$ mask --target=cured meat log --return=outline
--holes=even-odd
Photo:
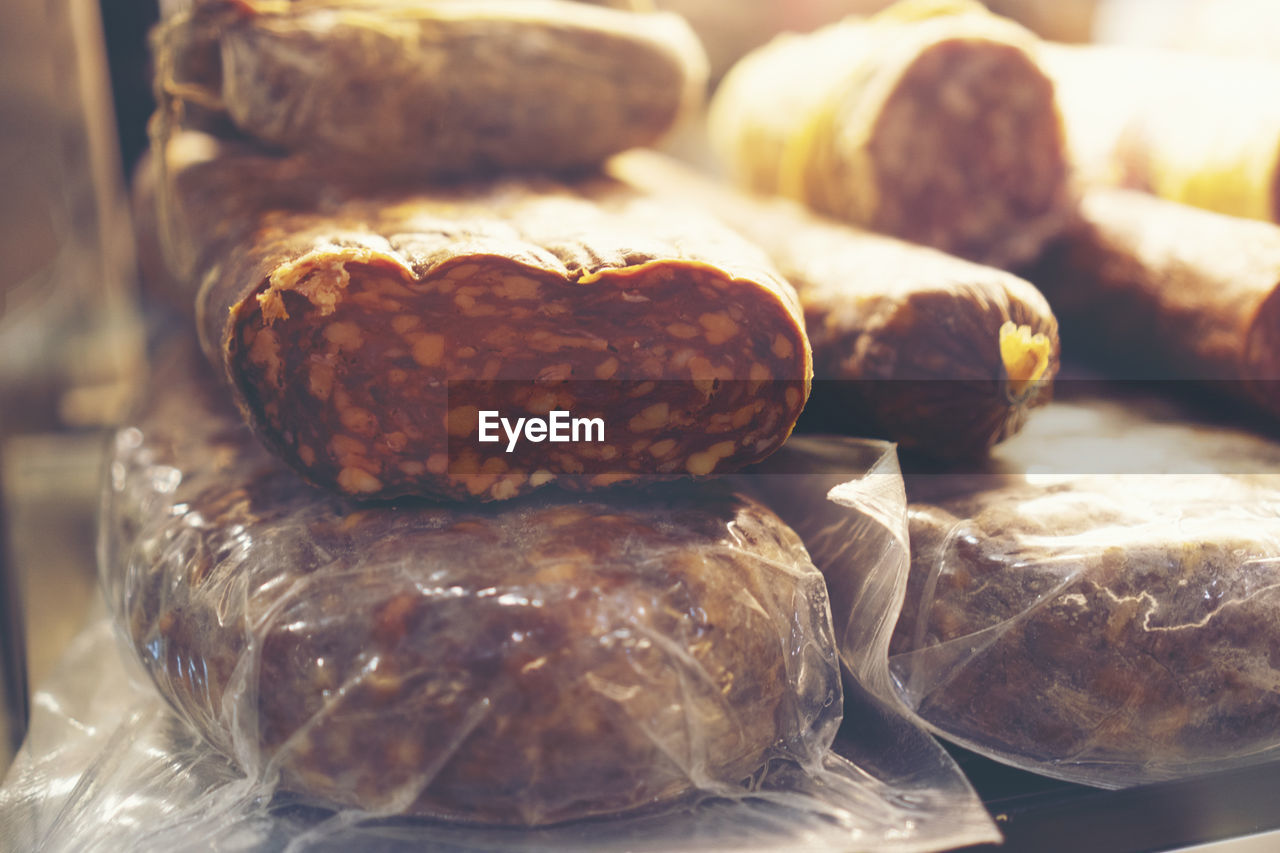
[[[727,75],[711,106],[711,139],[737,182],[750,189],[793,197],[834,218],[1002,267],[1031,259],[1063,222],[1069,207],[1065,143],[1051,83],[1037,63],[1035,38],[1016,24],[991,15],[977,3],[902,3],[866,20],[850,19],[804,36],[785,35],[744,59]]]
[[[1272,94],[1280,87],[1280,71],[1270,59],[1228,58],[1140,48],[1059,46],[1044,50],[1045,64],[1057,87],[1073,155],[1087,182],[1140,189],[1176,201],[1240,217],[1280,221],[1280,106]]]
[[[1199,210],[1132,191],[1096,189],[1084,196],[1080,221],[1025,274],[1040,286],[1074,337],[1067,346],[1093,357],[1117,378],[1182,380],[1203,383],[1248,401],[1275,416],[1280,416],[1280,398],[1275,394],[1280,374],[1280,227]]]
[[[195,382],[179,355],[162,368],[144,410],[116,439],[103,534],[104,584],[116,614],[162,694],[209,740],[253,775],[279,772],[282,789],[383,814],[409,813],[485,823],[544,824],[659,804],[698,790],[717,796],[746,796],[742,783],[773,760],[817,761],[829,746],[840,715],[840,685],[824,585],[798,537],[768,509],[718,483],[675,484],[579,499],[539,496],[489,508],[408,503],[371,507],[311,489],[259,445],[211,381]]]
[[[356,162],[371,170],[441,176],[465,172],[541,168],[559,169],[595,164],[616,151],[652,142],[670,129],[683,112],[701,102],[707,63],[695,36],[679,16],[663,13],[636,13],[558,0],[466,0],[278,3],[265,0],[206,2],[165,22],[155,35],[157,95],[170,122],[191,113],[228,117],[242,133],[276,146]]]
[[[261,436],[310,480],[350,494],[381,498],[407,494],[501,500],[567,475],[561,484],[585,489],[643,475],[721,474],[764,458],[784,442],[804,405],[812,372],[811,355],[793,290],[758,250],[700,211],[652,198],[616,181],[593,177],[574,184],[512,180],[421,193],[359,191],[309,178],[309,167],[248,154],[210,157],[174,171],[175,210],[189,234],[190,280],[202,283],[195,302],[207,357],[229,378],[239,404]],[[524,444],[524,454],[511,454],[506,438],[485,445],[481,411],[533,417],[560,411],[603,423],[590,442]]]
[[[937,730],[962,744],[1025,769],[1084,783],[1115,787],[1170,779],[1272,758],[1280,751],[1280,671],[1277,667],[1280,549],[1280,477],[1195,474],[940,478],[932,483],[908,482],[912,564],[906,599],[892,642],[890,664],[909,704]],[[1198,467],[1196,457],[1180,457],[1189,471]]]
[[[660,155],[638,152],[623,155],[610,163],[612,173],[645,190],[694,199],[762,248],[797,289],[814,353],[815,382],[804,420],[828,430],[881,435],[909,448],[944,457],[976,456],[1020,430],[1031,408],[1048,400],[1058,365],[1058,324],[1044,297],[1031,284],[1011,274],[918,246],[813,216],[789,201],[751,197],[721,186]]]

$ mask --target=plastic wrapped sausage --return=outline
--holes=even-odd
[[[698,40],[680,17],[664,13],[635,13],[558,0],[437,0],[433,2],[324,0],[279,3],[262,0],[197,3],[194,9],[171,16],[155,34],[156,85],[164,120],[172,122],[190,112],[227,117],[242,133],[288,150],[305,151],[375,171],[439,176],[501,169],[566,168],[595,164],[612,153],[656,140],[702,98],[707,65]]]
[[[1273,759],[1280,751],[1280,673],[1276,653],[1280,637],[1280,473],[1280,446],[1235,430],[1178,423],[1186,414],[1127,391],[1120,400],[1054,404],[997,454],[999,473],[908,477],[911,566],[905,605],[891,644],[890,667],[906,700],[936,731],[973,749],[1021,768],[1087,784],[1116,787],[1171,779]]]
[[[711,139],[737,182],[752,190],[789,196],[835,218],[1001,267],[1031,259],[1069,213],[1065,143],[1051,83],[1037,63],[1035,38],[1019,26],[990,14],[978,2],[904,2],[868,19],[850,19],[807,35],[784,35],[744,59],[726,77],[711,106]]]
[[[1280,598],[1280,479],[1261,486],[1246,480],[1202,475],[1183,477],[1130,475],[1074,478],[1047,485],[1031,480],[991,487],[911,510],[913,575],[891,662],[919,713],[951,738],[1027,768],[1078,781],[1114,786],[1176,777],[1247,761],[1262,751],[1277,752],[1280,715],[1274,654]]]
[[[418,850],[609,853],[649,849],[773,851],[792,848],[839,853],[853,846],[908,853],[999,840],[999,832],[954,762],[893,700],[881,635],[898,605],[906,568],[904,501],[891,445],[842,440],[837,458],[813,459],[807,438],[785,449],[779,476],[741,474],[726,481],[764,496],[813,529],[823,559],[866,571],[866,583],[852,585],[863,615],[841,632],[874,634],[852,666],[858,680],[838,734],[839,701],[824,705],[838,683],[821,586],[806,599],[812,573],[784,526],[754,501],[709,485],[586,499],[544,495],[505,505],[528,519],[541,509],[610,506],[599,525],[635,534],[604,547],[619,560],[589,566],[577,549],[604,544],[599,533],[563,542],[555,530],[498,525],[493,507],[447,509],[415,502],[369,507],[310,490],[259,446],[226,402],[215,377],[193,385],[180,355],[164,350],[150,403],[117,434],[105,478],[100,570],[112,611],[94,618],[35,697],[32,731],[0,788],[13,846],[23,849],[235,849]],[[424,706],[470,684],[527,686],[526,700],[574,716],[575,709],[542,693],[539,685],[571,657],[605,667],[586,672],[591,691],[577,719],[589,724],[602,703],[620,710],[562,747],[580,762],[568,784],[598,804],[632,781],[660,780],[685,746],[710,761],[691,765],[696,793],[612,817],[523,828],[362,811],[289,790],[285,768],[311,767],[310,782],[356,784],[388,757],[373,740],[399,744],[406,731],[440,745],[450,734],[422,714]],[[404,592],[444,616],[468,611],[487,626],[544,615],[595,614],[600,623],[557,622],[542,633],[507,634],[469,619],[456,625],[475,665],[460,681],[430,681],[430,672],[455,673],[445,652],[463,641],[445,634],[423,646],[431,621],[396,595]],[[511,585],[473,590],[449,581],[490,571],[429,548],[431,519],[463,555],[504,549],[503,531],[517,534],[522,549],[507,564],[521,579],[532,560],[545,570],[526,602]],[[335,713],[370,698],[361,716],[318,716],[267,763],[258,747],[257,702],[287,709],[282,693],[319,694]],[[778,735],[751,776],[725,779],[711,760],[725,739],[702,740],[730,696],[751,733],[772,727]],[[535,747],[541,712],[517,716],[517,703],[494,701],[476,713],[471,737],[455,742],[459,762],[499,716],[510,722],[502,742],[524,737],[527,749],[499,757],[512,774],[558,757]],[[324,697],[331,666],[363,642],[367,668]],[[830,483],[870,472],[885,486],[836,504],[826,497]],[[674,748],[653,765],[620,763],[606,776],[593,760],[623,762],[642,738]],[[332,777],[338,758],[301,749],[312,736],[339,749],[349,733],[362,745]],[[269,681],[258,663],[288,648],[297,667]],[[399,551],[388,536],[362,551],[333,547],[357,543],[380,525],[403,535]],[[242,650],[220,702],[198,686],[222,684],[229,652],[219,641]],[[569,802],[535,779],[521,806]],[[221,753],[189,726],[191,713],[236,751]],[[652,709],[663,697],[670,702],[643,732],[626,710]],[[135,632],[160,611],[172,614],[138,647]],[[569,642],[539,659],[520,660],[552,637]],[[626,690],[607,661],[635,663],[622,676],[645,689]],[[733,682],[707,680],[732,659],[741,661]],[[514,796],[498,786],[493,806],[475,805],[487,818]],[[559,557],[523,546],[533,539],[565,545]],[[769,724],[754,715],[774,695],[783,697]],[[381,702],[392,675],[406,684],[402,692]],[[551,593],[569,590],[575,577],[582,584],[573,604]],[[420,670],[392,670],[417,654],[426,661]],[[448,530],[449,519],[475,519],[471,530]],[[169,703],[140,667],[147,660]],[[687,532],[702,537],[703,548],[679,542]],[[810,728],[796,739],[783,731],[793,724]],[[497,817],[511,824],[527,814],[513,810]],[[696,598],[711,607],[680,614]],[[579,699],[586,687],[572,683],[563,689]],[[731,587],[732,604],[721,609],[718,597]]]
[[[1280,110],[1272,94],[1280,85],[1280,72],[1270,58],[1260,59],[1203,56],[1182,52],[1112,46],[1055,46],[1044,49],[1045,68],[1054,78],[1074,158],[1084,181],[1141,189],[1168,199],[1236,216],[1270,220],[1280,219]]]
[[[944,457],[978,456],[1021,429],[1030,409],[1048,400],[1058,365],[1057,322],[1044,297],[1031,284],[1011,274],[808,214],[799,206],[780,199],[767,200],[738,193],[657,154],[636,151],[611,160],[610,172],[647,190],[696,200],[764,250],[797,290],[814,352],[815,384],[802,424],[819,424],[828,430],[885,436],[906,448]]]
[[[504,499],[554,480],[585,489],[634,477],[722,473],[768,456],[790,433],[808,393],[812,359],[794,292],[760,251],[699,210],[652,198],[611,179],[587,178],[575,184],[515,179],[422,192],[376,191],[312,177],[308,165],[246,153],[222,158],[207,137],[196,136],[189,161],[170,152],[172,206],[187,235],[173,254],[192,260],[184,280],[199,282],[198,321],[207,356],[228,378],[244,411],[265,441],[314,482],[366,498],[416,494],[455,498]],[[589,424],[568,442],[509,441],[508,424],[559,411]]]
[[[798,537],[769,510],[720,483],[677,484],[579,499],[562,495],[476,509],[415,503],[366,507],[310,489],[255,441],[215,386],[183,372],[195,359],[178,357],[157,377],[156,393],[135,423],[117,436],[103,537],[106,594],[154,681],[180,714],[252,776],[279,775],[283,789],[373,812],[422,814],[462,821],[536,825],[651,806],[697,791],[742,797],[742,783],[771,761],[821,762],[840,716],[840,689],[825,588]]]
[[[1198,382],[1245,400],[1274,416],[1280,416],[1280,400],[1274,392],[1280,376],[1280,227],[1194,209],[1132,191],[1097,189],[1085,194],[1080,219],[1025,275],[1041,287],[1074,336],[1066,342],[1079,353],[1092,355],[1111,375],[1124,379],[1160,379]]]

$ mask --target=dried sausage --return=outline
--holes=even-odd
[[[1080,219],[1025,275],[1040,286],[1073,335],[1067,346],[1092,357],[1116,378],[1195,381],[1244,400],[1273,416],[1280,416],[1280,399],[1274,392],[1280,376],[1280,227],[1205,211],[1128,190],[1096,189],[1084,195]]]
[[[381,498],[412,494],[449,498],[504,499],[561,477],[562,486],[593,487],[640,476],[724,473],[766,457],[789,435],[807,396],[813,363],[794,292],[759,250],[701,211],[654,198],[616,181],[591,177],[569,185],[546,179],[508,179],[423,192],[354,190],[312,178],[309,168],[255,155],[224,159],[215,155],[174,173],[175,207],[187,214],[189,281],[199,281],[198,322],[206,354],[229,378],[242,408],[264,439],[309,479],[349,494]],[[602,442],[527,445],[523,458],[480,443],[480,411],[537,415],[554,409],[604,421]]]
[[[542,495],[498,505],[360,504],[310,488],[255,441],[213,381],[196,381],[189,368],[199,357],[170,354],[138,419],[117,434],[104,527],[104,581],[109,601],[162,694],[207,738],[253,775],[279,771],[282,789],[375,812],[420,814],[482,823],[544,824],[664,803],[697,790],[731,796],[770,760],[818,761],[829,745],[840,713],[840,687],[825,587],[798,537],[769,510],[720,483],[671,483],[592,496]]]
[[[239,131],[265,143],[352,163],[374,171],[439,176],[512,169],[563,169],[595,164],[614,152],[655,141],[703,97],[707,63],[696,38],[680,17],[666,13],[636,13],[558,0],[439,0],[429,3],[384,0],[376,3],[230,0],[204,3],[165,22],[153,38],[162,121],[174,123],[194,111],[228,117]]]
[[[1021,428],[1031,408],[1048,401],[1058,366],[1058,324],[1044,297],[1031,284],[1009,273],[811,215],[794,203],[739,194],[654,153],[626,153],[610,164],[612,173],[646,190],[694,199],[762,248],[797,290],[814,352],[815,383],[802,423],[807,428],[883,436],[914,450],[949,458],[977,457]]]
[[[1035,38],[1019,26],[992,15],[976,3],[903,3],[867,20],[850,19],[806,35],[785,35],[741,61],[726,77],[711,106],[711,138],[738,183],[752,190],[792,197],[831,217],[1000,267],[1031,259],[1066,219],[1070,203],[1064,134],[1050,81],[1037,64]]]
[[[912,564],[905,604],[893,638],[890,663],[912,707],[946,736],[1024,768],[1072,780],[1115,787],[1191,775],[1271,757],[1280,749],[1280,673],[1277,669],[1280,531],[1276,477],[1209,474],[1107,474],[1089,476],[949,478],[930,484],[936,496],[909,481]]]

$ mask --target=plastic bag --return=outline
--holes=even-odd
[[[542,825],[666,803],[690,791],[730,790],[774,762],[818,763],[840,719],[840,689],[823,580],[794,534],[764,507],[714,482],[621,491],[581,500],[565,496],[486,507],[407,502],[381,506],[358,505],[310,488],[244,433],[217,386],[166,373],[152,407],[117,442],[103,541],[106,594],[161,691],[199,731],[256,777],[279,776],[285,788],[382,814],[411,813],[486,824]]]
[[[679,850],[780,849],[802,844],[806,850],[934,850],[998,839],[998,834],[953,764],[932,764],[942,753],[930,736],[892,716],[859,711],[857,733],[868,744],[857,766],[830,754],[824,771],[810,776],[778,776],[774,788],[749,799],[705,801],[694,810],[517,832],[475,829],[315,808],[247,777],[178,718],[146,679],[109,617],[100,614],[76,639],[54,676],[36,693],[32,730],[0,789],[0,839],[8,850],[97,852],[102,851],[372,851],[445,850]],[[842,753],[850,746],[844,734],[835,743]]]
[[[391,816],[405,798],[391,797],[381,814],[326,805],[286,793],[280,761],[263,761],[256,700],[290,686],[263,680],[261,635],[251,631],[221,698],[190,688],[214,682],[223,661],[175,654],[179,647],[154,633],[139,634],[138,616],[163,610],[154,598],[209,591],[208,611],[233,627],[249,601],[247,583],[220,583],[239,562],[310,546],[311,573],[304,579],[295,563],[263,561],[258,578],[276,580],[253,596],[278,601],[268,617],[307,642],[334,638],[333,624],[361,635],[376,575],[397,579],[400,590],[425,559],[383,561],[399,547],[393,539],[364,555],[360,573],[341,573],[322,583],[342,561],[296,536],[301,517],[342,509],[342,501],[313,492],[298,499],[297,479],[259,448],[232,412],[204,407],[205,399],[170,371],[159,378],[159,412],[118,433],[103,540],[104,580],[108,596],[135,637],[146,636],[139,653],[182,714],[173,714],[135,680],[120,678],[99,658],[115,654],[98,636],[80,646],[68,669],[74,676],[50,686],[39,701],[52,720],[37,721],[36,731],[76,732],[56,749],[47,735],[35,734],[0,795],[0,816],[34,849],[79,849],[90,838],[110,849],[341,849],[353,845],[389,849],[430,841],[447,849],[760,849],[802,843],[813,849],[935,849],[999,837],[963,778],[934,742],[888,703],[859,695],[847,709],[846,727],[835,746],[855,756],[855,764],[827,749],[840,715],[819,689],[833,685],[831,637],[820,629],[827,616],[782,597],[771,603],[751,578],[750,561],[739,560],[734,593],[748,608],[791,613],[770,638],[788,651],[783,680],[797,701],[780,704],[808,724],[789,742],[783,737],[747,781],[728,783],[700,764],[703,775],[689,774],[698,794],[615,819],[568,822],[524,831]],[[897,530],[883,531],[859,512],[830,503],[829,521],[861,519],[873,557],[903,567],[899,500]],[[649,740],[673,752],[711,731],[705,718],[650,719]],[[235,523],[212,533],[209,497],[221,493],[226,513],[256,509],[294,519]],[[658,666],[625,684],[618,671],[590,670],[582,678],[610,675],[599,690],[612,701],[634,701],[643,676],[664,677]],[[680,672],[698,654],[698,636],[652,636],[652,644],[671,651],[663,665]],[[786,543],[785,527],[775,530],[776,542],[754,541],[761,531],[740,513],[729,528],[744,551]],[[397,730],[395,701],[383,708],[368,703],[359,721],[368,732]],[[409,517],[433,510],[402,503],[339,514],[358,525],[381,513]],[[418,573],[415,586],[437,598],[462,600],[467,592]],[[199,729],[227,731],[219,752],[201,745],[180,718],[192,716]],[[644,623],[641,616],[620,617],[591,640],[598,645]],[[369,666],[343,690],[386,689],[380,667]],[[687,678],[672,703],[697,708],[699,684]],[[217,625],[193,619],[189,600],[180,615],[191,630],[218,631]],[[510,638],[488,636],[493,656],[512,658]],[[270,487],[244,488],[246,472],[257,472]],[[381,618],[374,633],[397,630],[406,621]],[[630,743],[622,720],[606,736]],[[757,560],[756,572],[781,571],[784,567]],[[621,774],[654,772],[639,765],[614,769]],[[890,447],[880,444],[871,455],[893,459]],[[147,581],[163,565],[164,585]],[[786,571],[810,578],[798,561]],[[102,674],[106,681],[83,678],[86,670]],[[576,506],[600,501],[597,497],[569,501]],[[356,754],[350,767],[374,759]],[[820,583],[809,600],[821,603]],[[748,489],[744,476],[731,485]]]
[[[906,601],[893,641],[890,667],[905,699],[937,732],[976,751],[1027,770],[1086,784],[1117,788],[1225,769],[1280,757],[1280,477],[1275,444],[1232,430],[1168,423],[1168,405],[1142,416],[1143,402],[1135,395],[1124,405],[1102,401],[1052,407],[996,459],[1004,473],[909,477],[912,566]]]

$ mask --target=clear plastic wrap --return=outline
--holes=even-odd
[[[937,849],[999,837],[966,782],[929,736],[881,697],[856,693],[841,736],[837,672],[823,585],[795,534],[743,490],[773,491],[798,510],[798,494],[778,490],[804,476],[744,477],[681,494],[679,487],[613,496],[610,515],[599,497],[527,500],[498,511],[466,509],[467,536],[450,540],[415,528],[434,515],[462,513],[426,504],[357,507],[309,489],[259,447],[233,413],[182,376],[182,358],[161,375],[151,412],[117,435],[102,540],[104,587],[132,648],[178,713],[166,708],[135,678],[122,678],[101,624],[77,647],[66,673],[39,698],[45,715],[0,795],[6,831],[40,849],[79,849],[90,838],[106,849],[397,849],[429,841],[444,849],[766,849],[803,843],[810,849]],[[459,697],[485,670],[496,674],[469,715],[422,730],[421,747],[452,740],[453,756],[430,764],[434,780],[467,781],[449,767],[477,767],[486,750],[523,739],[526,752],[507,751],[491,769],[519,777],[522,794],[497,782],[491,793],[453,787],[454,809],[426,773],[391,785],[365,810],[340,807],[336,784],[362,792],[372,769],[406,757],[406,705],[422,716],[450,703],[449,694],[419,689],[464,657],[449,686]],[[864,506],[853,491],[843,506],[808,490],[813,520],[845,527],[832,558],[859,559],[902,578],[901,479],[895,513],[880,492]],[[679,778],[686,792],[667,790],[627,816],[517,829],[394,815],[409,809],[501,823],[512,796],[524,796],[524,817],[552,821],[572,815],[553,794],[578,790],[577,805],[648,780]],[[556,531],[531,526],[519,531],[523,552],[501,539],[521,515],[594,511],[598,532],[546,551]],[[262,712],[274,703],[300,702],[299,682],[345,657],[348,678],[314,691],[304,724],[292,735],[268,731],[286,717]],[[484,571],[485,554],[500,556],[512,576],[535,564],[545,573],[537,584],[467,587],[467,576]],[[575,755],[578,777],[528,774],[530,766],[555,770],[557,755],[537,756],[538,732],[563,733],[575,731],[556,745]],[[453,631],[426,632],[413,600],[470,616]],[[326,518],[360,540],[360,528],[391,532],[362,553],[339,550]],[[777,733],[746,762],[724,761],[726,742],[749,742],[757,724]],[[570,703],[540,707],[539,672],[557,672]],[[892,595],[871,586],[864,597],[882,619],[896,610]],[[892,472],[889,445],[861,446],[862,458]],[[646,577],[663,579],[650,600],[638,593]],[[351,731],[361,738],[359,749],[335,758]],[[204,732],[220,749],[201,746],[183,720]],[[533,658],[539,630],[557,635]],[[418,655],[419,668],[391,670]],[[867,667],[886,673],[883,653]],[[620,520],[636,529],[618,536]]]
[[[732,788],[773,761],[819,762],[840,718],[840,689],[824,586],[797,536],[764,507],[715,483],[621,492],[594,501],[557,497],[490,510],[425,503],[361,508],[315,491],[283,467],[270,464],[258,442],[238,429],[216,386],[162,375],[163,392],[117,444],[103,539],[106,593],[161,691],[199,731],[256,777],[279,776],[284,787],[320,800],[387,814],[412,813],[480,823],[539,825],[663,804],[692,792]]]
[[[911,477],[908,482],[912,566],[904,609],[892,642],[890,667],[906,702],[939,733],[976,751],[1024,769],[1101,787],[1121,787],[1210,772],[1280,757],[1280,481],[1276,445],[1238,431],[1167,423],[1167,406],[1148,419],[1136,394],[1125,402],[1054,405],[997,460],[997,473]]]

